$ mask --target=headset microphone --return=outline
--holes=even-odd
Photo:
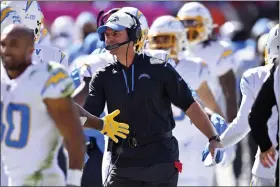
[[[124,42],[111,45],[107,45],[105,48],[106,50],[110,50],[115,49],[130,42],[129,40]]]

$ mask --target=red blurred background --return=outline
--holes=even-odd
[[[112,8],[118,8],[126,6],[132,6],[138,8],[146,17],[148,21],[149,25],[158,17],[167,14],[176,16],[177,12],[183,4],[188,1],[139,1],[105,1],[71,1],[57,2],[51,1],[40,2],[40,5],[45,17],[45,23],[48,28],[54,20],[56,18],[63,15],[68,15],[75,18],[83,11],[89,11],[97,16],[100,10],[104,10],[106,11]],[[202,1],[210,10],[212,14],[213,18],[215,22],[218,26],[222,24],[228,20],[234,20],[238,19],[244,22],[249,28],[259,17],[267,17],[273,19],[277,19],[279,10],[279,1]]]

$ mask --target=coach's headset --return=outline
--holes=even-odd
[[[141,25],[140,22],[137,17],[127,12],[123,12],[125,13],[132,17],[134,19],[134,23],[136,23],[130,27],[132,28],[126,28],[128,35],[129,40],[124,42],[115,44],[113,45],[109,45],[104,48],[107,50],[115,49],[117,48],[132,41],[135,43],[136,43],[139,38],[140,38],[142,33],[141,29]],[[116,12],[120,10],[119,8],[115,8],[115,9],[110,10],[103,15],[101,19],[101,26],[106,24],[106,22],[104,22],[105,17]],[[104,42],[105,42],[105,34],[103,33],[102,32],[99,36],[100,40]],[[101,11],[98,16],[97,21],[99,23],[100,16],[105,12],[103,11]]]

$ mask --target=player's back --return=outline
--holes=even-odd
[[[17,79],[10,80],[5,71],[1,67],[1,109],[2,121],[1,153],[4,164],[12,183],[8,184],[13,186],[34,185],[64,185],[64,175],[62,171],[58,166],[57,155],[63,139],[58,130],[54,122],[48,113],[43,99],[50,98],[59,98],[74,91],[73,80],[67,74],[60,64],[54,63],[47,63],[30,65]]]

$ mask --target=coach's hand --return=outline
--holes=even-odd
[[[219,163],[223,160],[225,150],[224,149],[221,144],[217,141],[216,140],[212,140],[211,142],[206,144],[205,148],[202,153],[202,161],[206,167],[210,167],[215,165]]]
[[[219,163],[223,160],[225,150],[224,149],[220,142],[216,141],[217,140],[213,140],[209,143],[207,143],[202,153],[202,162],[204,162],[204,165],[208,167],[211,166],[213,166]],[[224,119],[219,115],[215,113],[213,115],[212,113],[210,120],[218,133],[220,135],[226,130],[228,126]]]
[[[277,152],[274,146],[271,146],[267,151],[263,152],[261,152],[260,157],[261,164],[266,168],[269,168],[273,166],[277,160],[276,161],[277,153]]]
[[[116,116],[120,114],[120,110],[116,110],[111,113],[107,115],[103,118],[104,123],[103,130],[100,132],[105,135],[106,135],[112,139],[115,143],[118,143],[118,139],[114,136],[117,136],[121,138],[125,139],[128,137],[125,135],[129,134],[129,126],[128,124],[116,122],[114,119]]]

